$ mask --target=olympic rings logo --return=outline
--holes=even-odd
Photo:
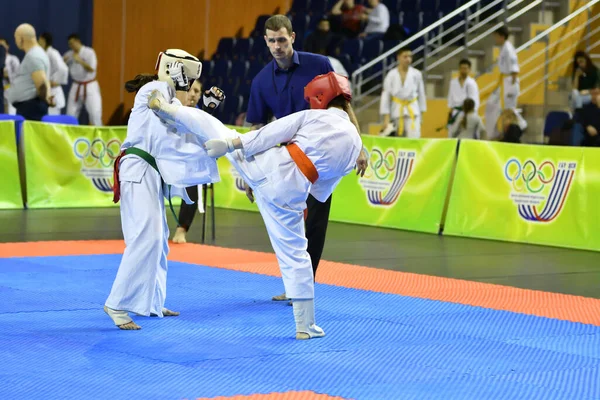
[[[395,171],[397,164],[397,155],[395,151],[391,149],[387,150],[385,154],[380,150],[374,147],[370,153],[370,167],[364,177],[368,179],[373,177],[373,175],[380,180],[386,180]]]
[[[505,177],[512,185],[517,192],[523,192],[526,188],[529,193],[539,193],[547,186],[545,185],[552,183],[556,175],[556,167],[551,161],[544,161],[538,168],[532,160],[528,160],[522,165],[517,159],[513,158],[506,163],[504,171]]]
[[[94,167],[99,164],[105,168],[109,168],[113,166],[114,160],[119,156],[121,145],[121,141],[117,139],[112,139],[105,143],[101,138],[92,139],[91,143],[89,139],[80,137],[74,142],[73,149],[75,156],[80,159],[85,167],[89,168]]]

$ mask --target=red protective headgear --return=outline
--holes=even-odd
[[[332,71],[326,74],[316,76],[304,89],[304,95],[305,99],[310,105],[310,109],[326,109],[331,100],[342,94],[346,100],[351,101],[352,97],[348,78]]]

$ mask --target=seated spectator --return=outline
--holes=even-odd
[[[339,33],[349,38],[355,38],[360,33],[362,18],[365,8],[363,5],[356,5],[354,0],[338,0],[336,4],[332,8],[330,12],[330,20],[332,24],[332,29],[334,32]]]
[[[371,8],[367,8],[363,14],[362,20],[368,22],[363,32],[359,36],[367,40],[376,39],[382,39],[390,25],[390,16],[388,8],[379,0],[368,0],[369,5]]]
[[[303,47],[304,51],[314,53],[319,53],[319,49],[327,49],[331,43],[334,36],[330,29],[330,21],[326,18],[322,18],[319,22],[316,30],[309,34],[304,43]]]
[[[475,100],[468,98],[463,101],[462,109],[457,116],[449,129],[450,137],[461,139],[479,139],[486,140],[487,137],[484,125],[480,117],[475,110]]]
[[[574,55],[572,78],[572,88],[573,88],[571,100],[573,109],[576,110],[580,109],[591,101],[590,90],[599,86],[599,78],[598,68],[593,63],[589,55],[583,51],[579,51]]]
[[[577,125],[573,119],[571,119],[564,122],[561,126],[554,129],[551,132],[548,139],[548,145],[563,146],[579,145],[578,143],[574,143],[576,139],[574,138],[575,129],[577,129]]]
[[[513,143],[520,143],[520,139],[523,133],[519,122],[519,118],[516,112],[512,109],[505,109],[502,113],[500,118],[502,126],[502,131],[498,141],[504,142]]]
[[[600,138],[599,134],[600,130],[600,88],[595,88],[590,92],[591,98],[591,102],[583,107],[579,115],[579,119],[584,129],[584,139],[582,142],[582,146],[587,146],[600,147]]]

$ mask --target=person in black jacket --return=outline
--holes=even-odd
[[[582,146],[599,147],[600,145],[600,88],[595,88],[590,91],[591,98],[591,102],[583,107],[579,115],[580,121],[584,129],[584,139],[582,142]]]

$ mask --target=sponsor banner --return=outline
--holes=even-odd
[[[439,228],[456,150],[457,140],[438,140],[426,139],[414,140],[363,136],[363,143],[370,155],[370,166],[364,177],[359,177],[354,172],[344,178],[334,192],[330,220],[335,221],[437,233]],[[245,194],[244,183],[235,169],[224,157],[218,160],[222,181],[215,185],[215,206],[235,209],[257,211],[256,205],[249,202]]]
[[[595,205],[600,194],[600,151],[592,148],[523,145],[476,141],[462,141],[444,230],[446,234],[596,250],[600,250],[600,213]]]
[[[25,157],[28,207],[33,208],[103,207],[118,206],[112,202],[113,164],[119,153],[121,145],[126,136],[126,127],[97,127],[50,124],[28,121],[23,124],[23,136]]]
[[[455,157],[457,141],[453,139],[412,139],[382,138],[371,136],[362,136],[363,143],[370,156],[370,165],[364,177],[359,177],[354,173],[345,177],[333,194],[331,220],[433,233],[438,233]]]
[[[18,154],[16,145],[15,126],[14,121],[0,121],[0,165],[2,165],[2,178],[0,182],[0,209],[16,209],[23,208],[23,203],[19,171]]]

